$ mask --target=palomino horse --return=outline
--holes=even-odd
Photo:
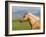
[[[31,27],[32,25],[32,29],[40,29],[40,25],[39,18],[35,16],[30,13],[29,13],[23,16],[24,21],[25,20],[29,20],[28,21],[30,24]]]

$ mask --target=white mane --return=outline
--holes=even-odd
[[[29,13],[27,14],[33,17],[37,20],[39,20],[39,17],[36,16],[31,13]]]

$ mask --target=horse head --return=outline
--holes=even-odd
[[[25,13],[24,17],[23,15],[23,20],[28,21],[29,19],[29,17],[27,13]]]

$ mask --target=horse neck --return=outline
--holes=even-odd
[[[29,21],[32,21],[32,16],[27,15],[29,16],[28,17]]]
[[[36,21],[34,17],[29,15],[28,17],[29,19],[32,24],[32,26],[35,22]]]

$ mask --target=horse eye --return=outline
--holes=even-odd
[[[23,17],[25,17],[24,15]]]

